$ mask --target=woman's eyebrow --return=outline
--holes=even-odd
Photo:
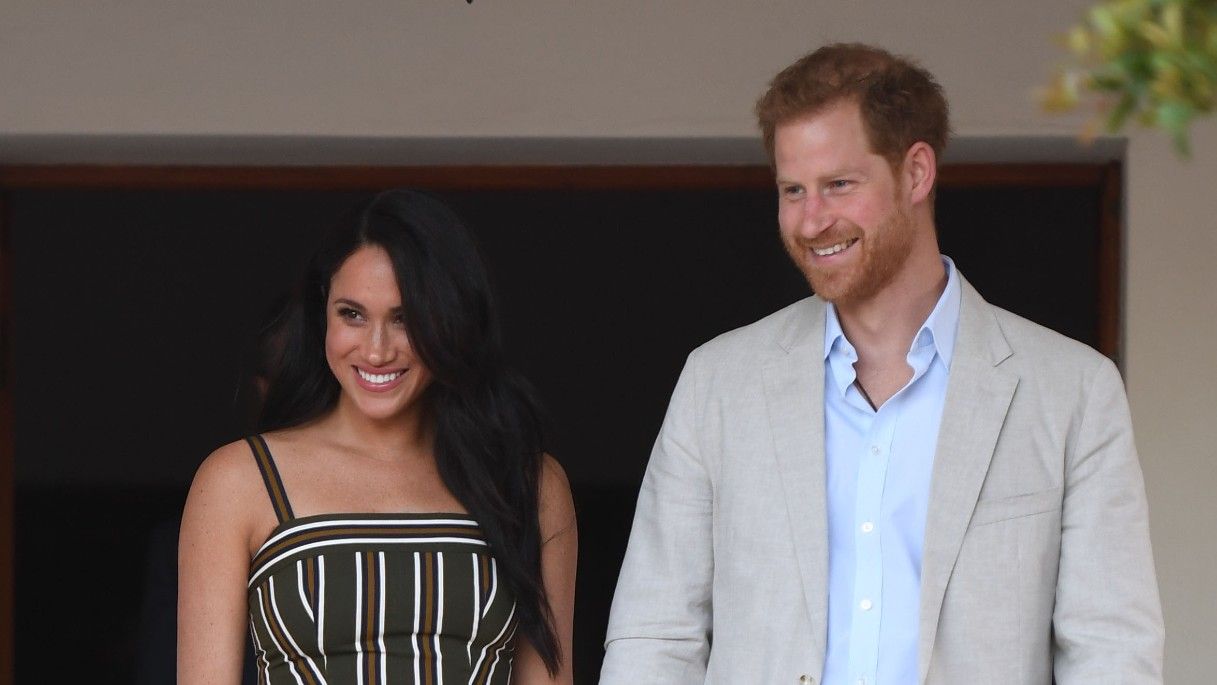
[[[343,305],[362,310],[368,309],[364,305],[354,300],[347,298],[336,298],[333,303],[335,305]],[[400,305],[391,309],[390,312],[394,314],[404,313],[404,306]]]

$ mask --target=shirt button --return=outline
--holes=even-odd
[[[810,685],[814,682],[812,678],[808,675],[805,674],[800,676],[799,681],[801,685]]]
[[[874,524],[868,521],[863,523],[860,528],[862,533],[871,533],[874,528]]]
[[[859,608],[863,611],[868,611],[872,609],[873,605],[872,601],[868,599],[862,599],[859,604]]]
[[[880,454],[881,452],[880,448],[877,446],[872,445],[870,449],[871,454],[876,456]]]

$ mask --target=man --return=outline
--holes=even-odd
[[[756,108],[776,173],[781,237],[790,255],[817,295],[716,339],[689,355],[642,483],[634,526],[612,609],[602,684],[819,683],[823,685],[1161,683],[1163,630],[1150,547],[1144,490],[1120,376],[1112,363],[1091,349],[986,303],[938,249],[932,209],[937,163],[948,134],[947,103],[931,75],[910,62],[866,45],[832,45],[816,51],[779,73]]]

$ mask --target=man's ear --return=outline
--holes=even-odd
[[[906,153],[901,170],[905,187],[909,195],[910,204],[918,204],[930,198],[936,182],[937,166],[936,154],[931,146],[924,142],[919,141],[913,144]]]

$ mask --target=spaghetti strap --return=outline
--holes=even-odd
[[[281,478],[266,442],[260,434],[246,437],[256,461],[273,507],[280,523],[290,520],[295,518]]]

